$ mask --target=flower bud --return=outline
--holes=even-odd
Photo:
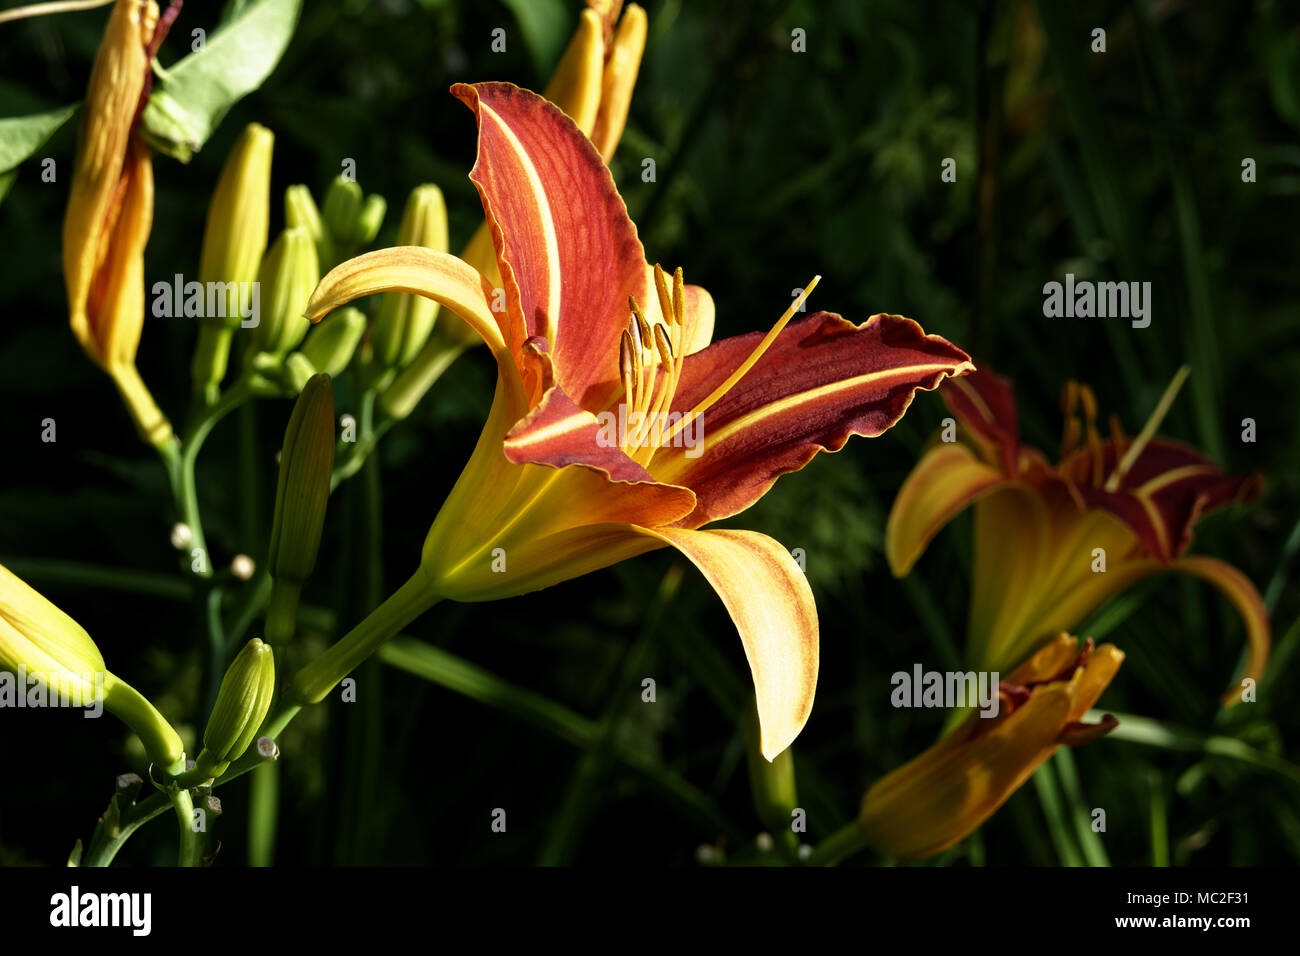
[[[372,360],[376,378],[405,367],[414,359],[432,333],[439,309],[438,303],[419,295],[391,292],[383,294],[371,331]],[[441,191],[435,185],[423,185],[413,190],[406,204],[397,239],[397,246],[420,246],[444,253],[448,251],[448,231],[446,207]]]
[[[315,243],[305,228],[291,227],[283,231],[264,259],[259,277],[260,287],[260,314],[252,332],[252,350],[281,356],[300,343],[310,327],[310,323],[304,316],[306,305],[320,277]]]
[[[646,42],[647,18],[644,9],[632,3],[623,13],[616,32],[606,51],[599,110],[589,137],[604,160],[608,163],[616,150],[624,130],[632,96]]]
[[[274,136],[266,127],[253,123],[245,128],[227,158],[210,203],[201,254],[199,276],[200,282],[249,283],[255,280],[268,242],[270,181]],[[237,326],[239,316],[231,316]]]
[[[315,564],[329,495],[335,448],[334,409],[330,376],[322,374],[311,378],[296,402],[286,430],[282,451],[267,568],[272,577],[300,584],[311,575]]]
[[[317,249],[318,263],[323,273],[336,264],[331,239],[329,233],[308,187],[304,185],[295,185],[288,188],[285,195],[285,217],[287,226],[305,228],[312,237]]]
[[[378,194],[371,194],[366,198],[353,230],[352,239],[354,244],[364,246],[373,241],[380,229],[386,214],[387,206],[386,200]]]
[[[191,366],[193,387],[209,404],[215,400],[216,392],[226,374],[233,331],[239,326],[249,302],[243,300],[251,283],[257,280],[259,267],[268,243],[270,176],[274,138],[270,130],[257,124],[247,125],[228,156],[210,202],[200,260],[199,281],[232,284],[236,294],[228,297],[224,315],[204,316]]]
[[[203,737],[204,748],[197,759],[195,769],[205,778],[218,776],[225,771],[230,762],[241,756],[251,743],[270,709],[275,687],[275,668],[272,647],[255,638],[248,642],[231,664],[224,677]]]
[[[323,212],[323,219],[330,233],[336,238],[349,243],[356,223],[361,212],[363,201],[363,191],[359,184],[338,176],[331,183],[326,193]]]
[[[299,353],[309,361],[315,373],[324,373],[336,378],[348,366],[366,329],[366,318],[357,308],[347,307],[333,312],[312,329],[302,345]]]

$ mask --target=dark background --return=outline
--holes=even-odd
[[[1206,585],[1156,578],[1080,631],[1116,641],[1129,657],[1101,705],[1197,731],[1184,751],[1106,740],[1073,752],[1087,806],[1107,808],[1110,862],[1148,864],[1163,831],[1174,864],[1279,864],[1300,860],[1300,769],[1282,773],[1218,754],[1204,736],[1222,733],[1294,761],[1300,727],[1291,696],[1300,597],[1289,584],[1299,535],[1295,234],[1300,205],[1300,39],[1295,6],[1281,2],[648,2],[650,38],[625,137],[612,166],[649,255],[712,291],[720,336],[768,327],[814,272],[824,276],[811,305],[860,321],[877,311],[907,314],[1015,380],[1025,438],[1055,456],[1062,383],[1079,378],[1135,433],[1180,363],[1193,372],[1161,432],[1205,448],[1229,471],[1265,474],[1265,498],[1200,524],[1193,549],[1237,564],[1272,601],[1275,657],[1258,703],[1224,714],[1217,701],[1238,667],[1243,631],[1230,606]],[[363,670],[359,705],[329,700],[288,732],[277,861],[321,864],[695,862],[700,845],[717,844],[730,862],[759,858],[739,721],[751,690],[740,644],[719,599],[689,566],[671,603],[654,598],[677,558],[662,551],[527,597],[484,606],[439,605],[410,632],[606,725],[612,739],[694,784],[707,800],[691,812],[619,761],[591,758],[530,722],[376,663]],[[58,239],[76,135],[70,123],[37,155],[57,158],[61,182],[46,185],[29,162],[0,209],[0,559],[81,621],[110,664],[191,734],[198,727],[202,640],[167,538],[174,518],[161,467],[135,436],[107,378],[84,357],[67,328]],[[348,156],[364,189],[386,195],[391,209],[376,245],[392,244],[407,191],[426,181],[444,189],[457,248],[482,216],[467,174],[475,151],[473,116],[446,92],[452,82],[503,79],[540,89],[580,6],[570,1],[562,34],[529,38],[501,2],[310,0],[291,47],[264,87],[240,103],[188,167],[160,157],[146,283],[196,272],[207,202],[227,151],[247,121],[276,132],[271,230],[281,228],[283,187],[307,182],[319,196]],[[969,597],[969,515],[941,533],[906,583],[893,580],[882,555],[883,525],[894,495],[945,411],[939,398],[924,394],[892,432],[819,458],[733,522],[804,549],[821,619],[822,670],[817,703],[794,756],[813,843],[852,818],[866,785],[932,742],[942,715],[888,706],[891,672],[956,665]],[[102,811],[117,773],[143,764],[120,724],[59,710],[0,712],[0,864],[60,864]],[[414,570],[425,531],[474,444],[491,396],[492,366],[482,349],[461,360],[382,447],[383,579],[390,590]],[[216,565],[243,551],[261,561],[288,401],[266,401],[219,427],[200,459],[200,497]],[[100,10],[0,26],[0,116],[24,115],[80,99],[106,13]],[[305,596],[313,641],[328,641],[364,616],[356,481],[335,496],[318,571]],[[1061,863],[1032,783],[940,863]],[[1065,275],[1153,283],[1152,325],[1042,317],[1042,285]],[[194,329],[183,320],[147,319],[140,371],[174,421],[183,415]],[[221,865],[243,862],[246,779],[222,789]],[[151,571],[148,594],[88,585],[59,561]],[[121,862],[166,862],[174,856],[174,827],[158,820],[127,844]],[[215,23],[217,4],[188,2],[160,59],[178,59],[190,28]],[[259,455],[239,469],[240,430],[251,430]],[[508,810],[508,834],[489,831],[494,807]],[[1092,28],[1107,29],[1107,53],[1090,52]],[[1243,417],[1259,423],[1256,444],[1239,440]],[[658,681],[658,703],[639,700],[645,676]],[[957,159],[957,183],[939,181],[944,157]],[[44,417],[57,420],[57,443],[39,441]],[[640,181],[641,158],[656,159],[657,182]],[[507,53],[489,50],[496,26],[508,30]],[[791,52],[792,29],[807,30],[807,53]],[[1242,183],[1241,160],[1255,158],[1258,182]]]

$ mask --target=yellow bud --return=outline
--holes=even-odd
[[[272,647],[255,638],[248,642],[231,664],[224,677],[203,737],[204,748],[196,761],[196,769],[203,777],[214,777],[224,772],[230,762],[241,756],[251,743],[270,709],[275,689],[275,668]]]
[[[310,362],[314,373],[324,373],[336,378],[348,366],[366,330],[366,318],[358,309],[349,307],[333,311],[310,331],[299,352]]]
[[[246,127],[228,156],[210,203],[201,254],[199,276],[200,282],[251,282],[255,280],[268,243],[270,181],[274,136],[267,128],[255,123]]]
[[[592,9],[582,11],[578,27],[542,95],[564,111],[586,136],[590,136],[600,108],[605,49],[601,17]]]
[[[599,111],[589,137],[599,153],[608,162],[616,150],[624,130],[632,96],[645,46],[647,31],[647,19],[644,9],[632,3],[624,12],[614,38],[607,51],[603,74]]]

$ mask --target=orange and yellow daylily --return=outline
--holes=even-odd
[[[988,719],[972,713],[959,726],[913,760],[878,780],[864,796],[858,822],[865,842],[884,855],[900,859],[919,858],[943,851],[971,833],[998,809],[1060,745],[1075,746],[1099,738],[1118,724],[1109,714],[1099,724],[1084,724],[1083,719],[1113,678],[1125,656],[1110,643],[1095,649],[1090,638],[1080,649],[1076,638],[1061,633],[999,682],[999,715]]]
[[[702,525],[744,511],[780,476],[804,467],[819,451],[840,449],[851,435],[877,436],[899,420],[916,393],[972,368],[966,353],[900,315],[876,315],[858,326],[824,311],[793,321],[801,296],[766,335],[758,331],[710,344],[715,311],[709,293],[647,264],[641,242],[601,157],[576,125],[544,98],[509,84],[488,83],[452,89],[477,115],[479,135],[478,159],[471,173],[490,223],[502,288],[456,257],[416,247],[378,250],[340,265],[322,280],[307,308],[313,322],[351,299],[388,290],[425,295],[458,314],[480,335],[497,360],[498,377],[493,407],[472,457],[431,527],[416,578],[427,600],[485,601],[534,591],[669,544],[687,556],[717,590],[739,631],[755,682],[765,756],[783,751],[803,726],[811,707],[818,668],[818,619],[809,585],[789,553],[772,538],[748,530],[702,530]]]
[[[83,109],[84,118],[63,228],[63,261],[72,331],[88,355],[113,378],[143,438],[156,446],[172,437],[171,425],[158,408],[136,369],[135,359],[143,327],[144,301],[143,256],[153,218],[153,176],[150,150],[135,132],[140,112],[150,87],[150,62],[177,8],[161,18],[154,0],[116,0],[95,59]]]
[[[906,576],[937,531],[968,506],[975,506],[975,547],[967,650],[975,667],[1002,672],[1053,634],[1075,627],[1102,603],[1144,577],[1164,571],[1182,572],[1212,583],[1231,601],[1245,625],[1249,647],[1243,677],[1257,679],[1266,664],[1270,635],[1266,609],[1255,587],[1239,570],[1216,558],[1186,554],[1195,522],[1217,508],[1256,497],[1262,485],[1258,476],[1227,476],[1194,449],[1153,435],[1161,411],[1133,441],[1112,417],[1110,438],[1103,439],[1095,426],[1096,400],[1089,388],[1071,382],[1065,389],[1066,426],[1060,462],[1052,466],[1042,452],[1020,444],[1014,397],[1009,383],[983,366],[974,374],[948,383],[940,392],[962,428],[959,441],[937,443],[922,458],[899,491],[886,528],[886,552],[894,574]],[[1241,688],[1235,685],[1224,696],[1225,705],[1240,700]]]

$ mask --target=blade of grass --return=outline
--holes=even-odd
[[[1072,867],[1084,866],[1084,860],[1071,835],[1071,828],[1061,799],[1051,761],[1042,764],[1032,776],[1040,804],[1047,821],[1049,833],[1061,865]]]
[[[1092,825],[1092,815],[1085,801],[1072,751],[1067,747],[1059,747],[1052,759],[1068,806],[1076,837],[1088,865],[1095,867],[1108,867],[1110,863],[1104,844]]]

